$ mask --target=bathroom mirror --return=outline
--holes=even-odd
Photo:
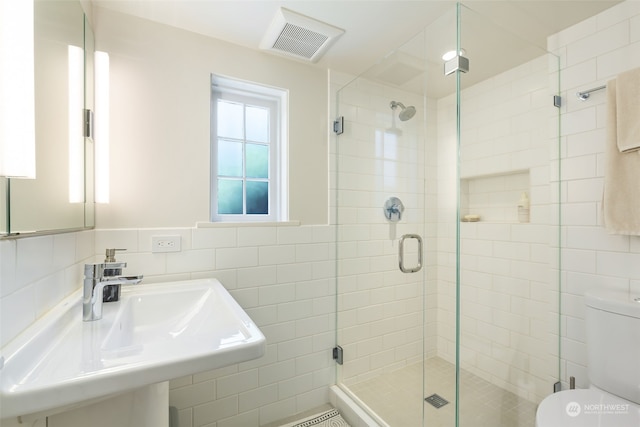
[[[36,179],[18,179],[0,178],[0,222],[0,236],[39,233],[89,228],[94,226],[93,171],[93,141],[83,136],[83,108],[93,110],[93,63],[94,37],[80,3],[76,1],[35,0],[34,6],[35,112],[36,154]]]

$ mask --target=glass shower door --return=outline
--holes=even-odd
[[[390,425],[420,426],[422,418],[422,386],[424,283],[428,268],[420,257],[430,244],[425,235],[425,186],[424,103],[420,87],[422,64],[420,39],[414,45],[395,51],[385,64],[381,64],[343,87],[337,94],[338,114],[344,117],[344,133],[337,137],[334,156],[336,167],[335,196],[337,275],[337,342],[343,348],[344,362],[338,369],[338,382],[346,392]],[[406,88],[384,76],[385,67],[415,67],[417,91]]]
[[[458,183],[459,190],[457,252],[458,325],[457,348],[458,370],[458,425],[465,427],[534,427],[537,404],[553,390],[553,384],[559,377],[557,345],[558,341],[557,284],[553,247],[558,240],[556,192],[552,180],[557,174],[556,149],[559,139],[558,108],[554,106],[554,95],[558,94],[558,59],[545,50],[519,38],[469,8],[460,6],[460,48],[465,50],[470,62],[469,72],[461,74],[458,95]],[[501,64],[501,72],[492,71],[499,60]]]
[[[481,15],[460,4],[433,20],[420,34],[386,56],[362,75],[341,84],[336,96],[336,115],[344,117],[343,133],[336,137],[332,146],[333,223],[336,230],[337,342],[343,349],[343,365],[338,366],[337,381],[340,387],[384,426],[401,427],[516,427],[533,426],[536,404],[551,392],[559,376],[558,347],[558,205],[558,110],[553,104],[553,96],[558,94],[558,59],[541,48],[525,42]],[[400,266],[400,250],[408,264]]]
[[[436,121],[438,116],[437,96],[455,91],[455,83],[442,78],[442,61],[428,56],[431,46],[446,37],[455,43],[455,8],[435,21],[431,27],[386,56],[363,74],[341,86],[336,95],[337,115],[344,117],[344,132],[336,137],[332,155],[334,167],[334,221],[336,230],[337,286],[337,343],[343,348],[344,364],[338,367],[337,381],[340,387],[383,425],[402,427],[419,427],[425,425],[454,425],[454,404],[448,404],[439,413],[440,424],[424,424],[426,390],[453,403],[454,369],[452,364],[437,357],[438,333],[438,253],[438,162]],[[440,386],[433,385],[430,376],[438,379]]]

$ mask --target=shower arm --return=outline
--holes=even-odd
[[[402,110],[406,109],[405,105],[401,102],[395,101],[391,101],[390,103],[390,107],[393,111],[394,110],[399,106],[401,109]]]

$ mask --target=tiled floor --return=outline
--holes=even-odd
[[[422,427],[422,414],[424,406],[425,427],[453,427],[455,423],[455,370],[453,365],[440,358],[435,357],[427,360],[425,367],[425,390],[423,395],[422,365],[418,363],[388,374],[350,386],[349,389],[392,427]],[[460,414],[460,427],[534,427],[536,405],[496,386],[466,371],[461,371]],[[450,403],[438,409],[424,402],[423,398],[436,393]]]

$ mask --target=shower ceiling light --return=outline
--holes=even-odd
[[[68,93],[68,151],[69,203],[81,203],[85,202],[84,185],[84,142],[82,116],[84,105],[84,49],[70,44],[68,47],[68,81],[67,85]]]
[[[448,61],[456,57],[459,53],[460,56],[463,56],[467,53],[466,52],[464,49],[460,49],[458,54],[457,54],[455,50],[451,50],[442,55],[442,59],[445,61]]]

